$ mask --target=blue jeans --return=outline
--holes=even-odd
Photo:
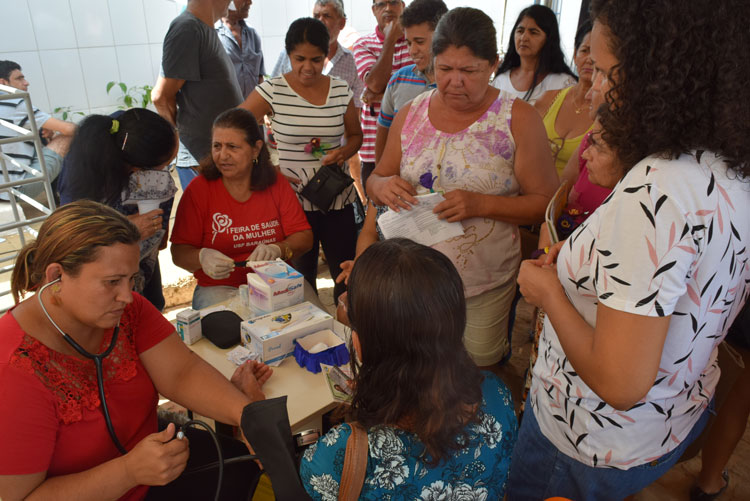
[[[180,141],[176,164],[179,179],[182,190],[184,191],[188,185],[198,174],[196,170],[199,163],[190,153],[181,141]]]
[[[621,499],[638,492],[659,478],[675,464],[689,445],[698,437],[706,424],[713,406],[713,401],[697,422],[686,438],[678,447],[654,461],[625,470],[610,468],[595,468],[582,463],[562,453],[542,434],[532,408],[527,399],[525,412],[512,458],[507,488],[507,497],[509,501],[540,500],[556,496],[564,497],[578,501],[609,499]]]

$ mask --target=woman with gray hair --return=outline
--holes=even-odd
[[[508,315],[515,292],[515,281],[521,254],[518,225],[543,221],[545,208],[558,183],[540,116],[530,105],[489,85],[490,77],[498,65],[496,35],[492,20],[479,9],[457,8],[446,13],[436,27],[432,45],[437,89],[422,94],[400,110],[394,119],[383,155],[368,183],[367,191],[377,204],[384,204],[397,211],[410,208],[418,202],[414,195],[432,192],[443,192],[445,200],[433,209],[440,219],[462,223],[463,234],[432,246],[448,256],[457,268],[463,280],[467,307],[467,322],[463,343],[478,366],[491,366],[498,363],[509,351],[507,332]]]

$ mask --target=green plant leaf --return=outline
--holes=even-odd
[[[129,108],[132,107],[133,98],[129,95],[125,95],[123,99],[124,104]]]
[[[120,81],[119,86],[123,93],[127,94],[128,89],[127,88],[126,84]]]
[[[117,82],[111,81],[107,83],[106,88],[106,92],[109,93],[111,89],[115,84]]]

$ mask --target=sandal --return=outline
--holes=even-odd
[[[693,486],[690,491],[690,501],[710,501],[718,499],[724,492],[727,488],[729,483],[729,477],[727,469],[723,470],[721,475],[725,482],[725,485],[718,491],[714,493],[708,493],[704,492],[701,488],[696,485]]]

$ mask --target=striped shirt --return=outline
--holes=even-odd
[[[418,70],[414,64],[400,69],[391,77],[384,94],[379,117],[378,118],[378,125],[389,129],[396,114],[403,106],[422,93],[432,88],[436,88],[436,83],[430,83],[424,73]]]
[[[24,100],[23,98],[0,101],[0,119],[7,121],[21,127],[30,129],[29,118]],[[32,141],[26,141],[8,144],[2,146],[2,152],[6,154],[21,164],[29,166],[36,156],[36,150]],[[50,117],[50,115],[34,107],[34,117],[38,128],[42,127]],[[6,164],[12,181],[23,177],[23,170],[9,162],[6,162]],[[14,137],[18,137],[19,133],[7,127],[0,125],[0,139]]]
[[[288,84],[283,75],[265,81],[256,87],[260,95],[270,106],[273,112],[272,127],[278,146],[281,174],[301,179],[302,183],[291,187],[296,190],[304,211],[314,211],[318,208],[298,194],[321,166],[320,160],[311,154],[304,151],[313,138],[318,138],[322,147],[327,151],[340,147],[341,139],[345,132],[344,117],[349,103],[352,99],[352,93],[345,81],[329,76],[330,81],[328,95],[324,105],[315,105],[298,95]],[[356,194],[352,184],[338,195],[331,209],[338,210],[353,202]]]
[[[364,90],[364,83],[359,79],[353,54],[347,49],[339,44],[336,53],[333,58],[327,61],[323,69],[323,75],[334,76],[346,81],[353,93],[354,104],[355,108],[361,108],[362,104],[360,99]],[[288,73],[292,71],[291,62],[286,50],[282,50],[272,71],[271,77],[276,77]]]
[[[382,51],[385,36],[378,26],[375,32],[362,37],[354,44],[353,51],[359,77],[363,82],[375,64]],[[359,152],[362,162],[375,162],[375,141],[377,130],[377,121],[380,111],[380,102],[372,102],[362,107],[361,124],[363,132],[363,143]],[[391,73],[413,63],[408,53],[408,49],[405,41],[402,37],[396,42],[395,46]]]

